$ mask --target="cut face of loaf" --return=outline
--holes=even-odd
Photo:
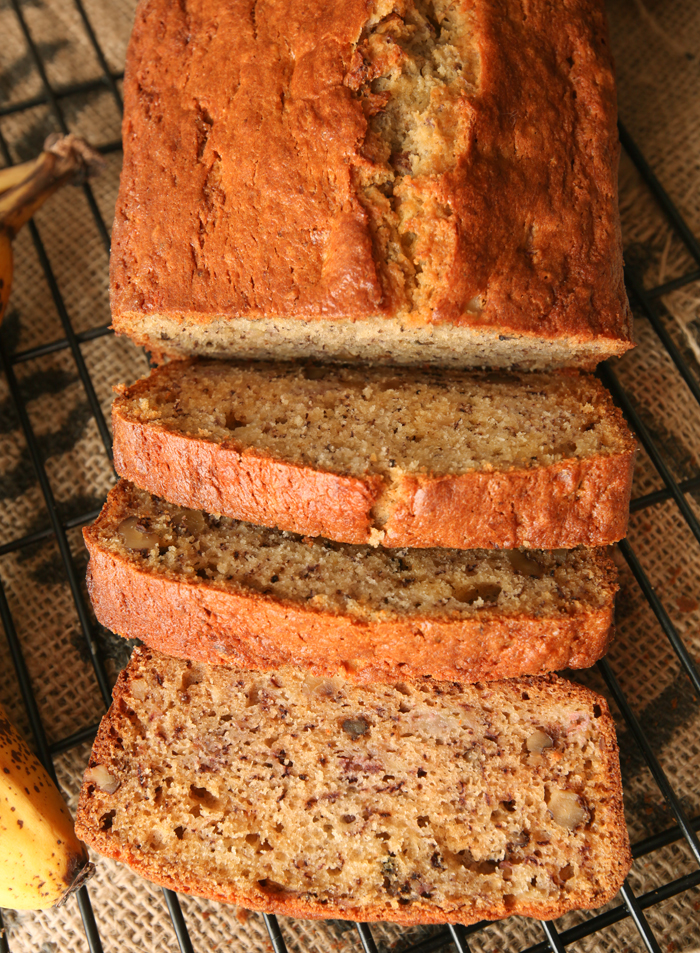
[[[217,357],[308,358],[473,367],[588,367],[631,346],[631,320],[624,289],[617,198],[618,144],[614,80],[602,0],[573,0],[561,5],[542,0],[349,0],[341,4],[246,0],[186,2],[153,0],[140,4],[128,53],[125,81],[124,161],[112,243],[111,294],[114,327],[158,353]]]
[[[98,620],[110,629],[178,657],[264,669],[295,663],[322,674],[346,673],[361,680],[424,676],[473,681],[590,665],[606,651],[611,635],[616,573],[611,559],[603,550],[520,551],[411,549],[389,550],[306,538],[171,505],[123,481],[112,491],[97,522],[83,533],[90,553],[88,585]]]
[[[585,374],[497,374],[324,366],[197,361],[169,363],[120,393],[113,406],[116,469],[120,474],[144,489],[174,503],[290,531],[354,543],[381,543],[389,547],[528,548],[550,549],[608,545],[626,535],[635,445],[621,414],[597,379]]]
[[[82,789],[76,823],[77,836],[105,855],[126,863],[147,878],[172,889],[270,912],[302,917],[393,921],[404,923],[472,922],[515,914],[550,919],[576,908],[594,908],[612,899],[632,863],[624,820],[614,725],[603,698],[554,676],[469,686],[437,682],[357,686],[340,679],[317,679],[289,669],[267,674],[188,663],[139,648],[117,683],[112,707],[100,727]]]

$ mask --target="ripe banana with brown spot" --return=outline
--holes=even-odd
[[[94,867],[88,860],[86,848],[76,837],[72,819],[60,793],[41,764],[14,728],[0,705],[0,907],[16,909],[40,909],[60,904],[92,875]]]
[[[34,214],[43,203],[63,184],[85,177],[97,171],[103,163],[102,157],[82,139],[73,135],[52,135],[45,140],[44,151],[35,159],[16,166],[0,169],[0,322],[4,314],[9,298],[13,275],[13,256],[12,241],[19,230]]]

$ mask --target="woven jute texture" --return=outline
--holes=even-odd
[[[37,532],[36,542],[0,556],[0,578],[50,744],[96,724],[105,708],[57,542],[51,533],[48,509],[6,380],[0,377],[0,545]],[[700,232],[700,5],[694,0],[610,0],[611,39],[617,65],[621,117],[696,235]],[[61,296],[59,301],[50,285],[28,228],[16,241],[16,273],[10,309],[0,333],[8,351],[21,352],[63,339],[66,316],[78,334],[109,324],[107,250],[83,190],[67,187],[36,215],[38,230]],[[620,556],[622,587],[617,607],[617,637],[609,656],[611,666],[688,815],[700,815],[700,704],[649,604]],[[14,366],[61,520],[70,521],[97,509],[115,479],[75,361],[68,349],[36,355]],[[69,129],[110,148],[102,174],[92,184],[95,202],[109,229],[120,169],[118,104],[105,83],[89,85],[103,74],[76,4],[67,0],[21,0],[21,7],[52,86],[68,91],[57,100]],[[681,480],[699,475],[700,410],[645,317],[636,316],[637,348],[614,367],[675,477]],[[673,501],[663,501],[632,516],[629,541],[692,656],[700,661],[700,549]],[[113,862],[100,861],[89,892],[104,949],[156,953],[178,950],[161,891]],[[58,123],[10,0],[0,0],[0,131],[14,162],[33,157]],[[697,269],[625,154],[620,167],[620,200],[627,265],[647,288]],[[180,898],[195,950],[268,953],[272,948],[261,916],[199,899]],[[622,718],[618,719],[627,822],[633,842],[670,828],[674,820]],[[77,902],[72,899],[64,909],[39,913],[2,912],[11,951],[88,950]],[[81,345],[82,353],[99,404],[108,419],[113,384],[142,376],[147,370],[146,356],[129,342],[102,335]],[[647,909],[646,915],[665,953],[700,950],[700,890],[691,888]],[[134,11],[134,0],[82,0],[117,86]],[[693,374],[700,376],[700,281],[661,298],[666,324]],[[282,932],[292,953],[334,953],[361,949],[353,926],[340,921],[316,922],[281,920]],[[636,860],[629,882],[637,895],[661,886],[697,869],[682,840]],[[492,925],[469,941],[474,951],[518,950],[545,939],[539,923],[516,918]],[[628,917],[575,944],[577,951],[642,951],[645,945]],[[30,730],[7,643],[0,637],[0,697],[22,729]],[[90,746],[82,743],[57,756],[56,765],[60,783],[73,809]],[[95,641],[111,682],[128,657],[129,644],[98,628]],[[401,950],[437,928],[400,929],[383,923],[372,928],[379,947]],[[639,452],[634,497],[662,488],[662,482],[645,452]],[[67,532],[80,587],[87,561],[78,527]],[[600,674],[594,670],[573,677],[607,694]],[[576,912],[557,922],[558,930],[586,920],[592,914]],[[688,503],[700,515],[700,494],[687,495]]]

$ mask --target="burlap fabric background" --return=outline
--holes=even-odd
[[[611,32],[619,79],[620,115],[696,233],[700,231],[700,8],[694,0],[610,0]],[[49,539],[0,558],[0,571],[50,743],[97,722],[104,710],[55,541]],[[700,814],[700,706],[649,606],[623,563],[617,637],[609,661],[654,748],[690,815]],[[16,370],[63,520],[97,508],[114,479],[70,352],[64,351],[18,364]],[[107,254],[82,191],[67,188],[37,215],[40,233],[73,326],[78,332],[108,324]],[[700,411],[644,318],[636,319],[638,347],[616,369],[677,478],[697,476],[700,441]],[[629,539],[693,656],[700,657],[700,550],[671,501],[647,509],[632,517]],[[105,950],[161,952],[178,948],[160,892],[122,867],[101,860],[89,891]],[[620,175],[622,219],[627,261],[648,288],[697,267],[674,235],[629,160],[623,155]],[[0,383],[0,543],[48,527],[49,518],[4,378]],[[52,83],[57,88],[88,82],[102,73],[75,6],[67,0],[24,0],[22,7]],[[0,332],[10,350],[20,351],[63,338],[62,324],[27,229],[16,243],[17,268],[10,311]],[[181,898],[195,949],[267,952],[271,949],[261,917],[198,899]],[[88,950],[76,903],[72,900],[65,910],[42,913],[3,913],[12,951]],[[628,825],[633,841],[669,827],[673,820],[622,721],[620,735]],[[0,0],[0,107],[42,95],[42,85],[8,0]],[[129,343],[107,336],[83,345],[83,353],[104,411],[108,413],[113,383],[133,380],[147,370],[145,356]],[[119,138],[119,110],[107,87],[62,97],[60,103],[70,128],[101,146]],[[690,890],[646,913],[665,951],[700,951],[700,890]],[[113,72],[120,72],[134,8],[134,0],[86,0],[85,7]],[[663,299],[675,339],[695,373],[700,374],[700,284],[693,284]],[[56,123],[49,105],[39,105],[0,117],[0,130],[16,161],[33,156]],[[281,926],[291,950],[328,953],[360,948],[354,930],[343,922],[318,923],[284,920]],[[630,880],[636,892],[653,889],[695,868],[683,843],[654,852],[635,864]],[[543,939],[540,925],[516,918],[492,926],[471,940],[472,950],[514,950]],[[628,920],[577,944],[580,950],[643,950],[643,943]],[[27,723],[5,641],[0,639],[0,697],[26,730]],[[90,748],[85,744],[59,757],[56,766],[66,794],[73,805]],[[106,223],[111,222],[121,155],[112,151],[93,190]],[[383,924],[373,929],[379,944],[399,949],[432,930],[402,930]],[[127,644],[103,632],[97,638],[113,679],[127,656]],[[636,473],[635,496],[661,487],[661,481],[643,452]],[[81,573],[86,561],[78,529],[69,538]],[[604,691],[600,677],[594,670],[575,677]],[[576,913],[559,922],[560,929],[588,916]],[[697,512],[700,498],[688,497]]]

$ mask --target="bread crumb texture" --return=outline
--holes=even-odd
[[[618,889],[631,863],[623,814],[614,727],[603,698],[555,677],[468,686],[408,682],[359,688],[339,679],[319,679],[291,669],[264,675],[183,662],[139,648],[117,684],[112,708],[102,723],[82,789],[77,820],[77,834],[100,852],[126,862],[147,877],[173,888],[255,908],[301,916],[413,922],[469,922],[516,913],[546,917],[605,903]]]
[[[616,187],[618,150],[614,81],[602,5],[596,0],[573,0],[564,6],[538,2],[478,0],[350,0],[340,8],[316,0],[304,5],[268,0],[235,0],[224,7],[209,0],[146,0],[139,8],[128,57],[125,91],[125,161],[115,223],[112,262],[112,296],[115,327],[166,352],[265,355],[363,356],[374,360],[540,366],[550,362],[587,364],[630,347],[630,319],[623,283]]]

